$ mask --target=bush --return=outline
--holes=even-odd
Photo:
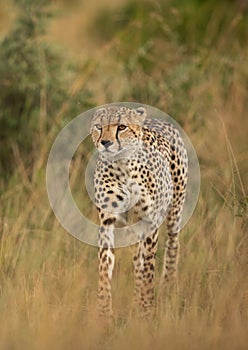
[[[40,138],[45,138],[48,130],[54,122],[54,118],[63,104],[72,98],[69,94],[70,77],[74,69],[58,50],[54,50],[44,40],[48,20],[53,16],[48,6],[49,1],[15,0],[19,7],[19,15],[13,29],[0,45],[0,121],[1,125],[0,132],[0,171],[7,175],[14,169],[12,150],[13,143],[17,143],[21,155],[27,167],[32,164],[36,155],[34,149],[36,149]],[[72,116],[78,112],[72,102],[68,114]]]

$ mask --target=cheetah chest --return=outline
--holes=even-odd
[[[160,151],[154,147],[143,147],[134,154],[123,159],[115,160],[105,159],[99,158],[97,164],[94,177],[95,193],[95,198],[97,206],[101,212],[107,212],[113,214],[117,214],[119,219],[127,218],[132,221],[143,219],[155,223],[157,227],[162,223],[164,216],[169,207],[173,193],[173,186],[170,171],[167,161]]]

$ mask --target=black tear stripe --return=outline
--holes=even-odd
[[[118,136],[118,127],[117,125],[116,131],[116,138],[118,145],[118,150],[122,149],[121,148],[121,144]],[[119,113],[118,115],[118,119],[117,124],[118,126],[119,125],[121,120],[121,116]]]
[[[102,129],[101,127],[100,134],[99,138],[98,138],[96,143],[98,144],[101,138],[102,134]],[[100,123],[102,127],[102,123],[103,115],[101,115],[100,122]]]
[[[116,138],[118,145],[118,149],[120,150],[121,149],[121,145],[120,141],[118,137],[118,127],[116,130]]]
[[[101,127],[100,134],[100,135],[98,139],[97,140],[97,144],[98,144],[101,138],[102,134],[102,129]]]

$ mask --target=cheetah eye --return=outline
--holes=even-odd
[[[95,127],[99,130],[103,129],[102,128],[100,124],[95,124]]]
[[[122,131],[126,129],[128,127],[125,125],[118,125],[118,129],[117,127],[118,131]]]

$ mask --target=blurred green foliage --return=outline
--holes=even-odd
[[[128,40],[129,44],[134,50],[139,48],[136,46],[138,40],[140,46],[146,45],[148,41],[160,39],[165,40],[167,39],[172,40],[177,44],[182,46],[189,54],[203,47],[212,48],[217,43],[219,38],[230,28],[230,36],[226,36],[226,42],[234,38],[241,47],[246,47],[248,37],[247,26],[247,18],[248,4],[245,12],[237,5],[240,1],[230,0],[221,0],[217,2],[214,0],[180,0],[176,1],[172,0],[165,1],[161,0],[154,1],[148,0],[137,0],[135,1],[130,1],[119,10],[106,9],[99,13],[93,25],[94,33],[99,37],[100,41],[108,41],[119,35]]]
[[[24,163],[27,167],[33,163],[39,144],[39,134],[43,139],[50,127],[54,125],[55,117],[65,103],[71,102],[66,111],[72,118],[80,112],[75,101],[85,100],[85,96],[70,96],[69,91],[73,74],[76,74],[75,68],[64,56],[59,50],[53,47],[44,40],[48,21],[54,16],[49,7],[50,1],[46,0],[37,1],[27,0],[15,0],[19,8],[19,15],[13,28],[0,45],[0,124],[0,172],[7,177],[14,167],[12,152],[12,144],[17,142]]]
[[[106,9],[97,15],[92,28],[92,32],[99,43],[112,42],[112,53],[116,60],[121,63],[129,84],[127,91],[122,95],[122,100],[134,100],[164,108],[166,104],[167,112],[178,117],[183,124],[185,109],[189,111],[197,86],[208,80],[210,76],[216,75],[223,83],[223,95],[228,90],[235,65],[245,59],[241,51],[246,47],[248,40],[248,19],[247,12],[241,10],[238,6],[238,2],[231,0],[222,0],[217,2],[213,0],[193,0],[189,1],[183,0],[175,1],[171,0],[165,1],[138,0],[129,2],[119,10]],[[210,92],[206,92],[198,107],[198,118],[195,118],[196,126],[205,122],[199,115],[212,98]]]

